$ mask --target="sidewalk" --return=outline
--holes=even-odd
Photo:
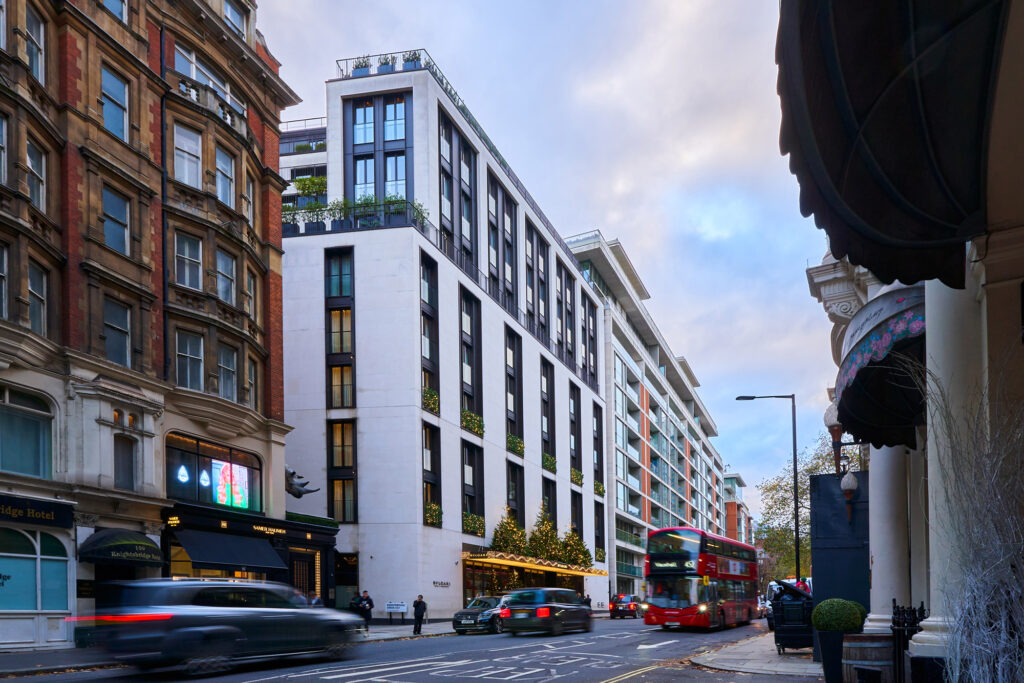
[[[42,651],[12,652],[0,654],[0,676],[23,675],[116,667],[121,665],[115,661],[104,651],[98,648],[67,648]],[[412,620],[407,620],[405,624],[394,624],[372,625],[369,634],[359,631],[354,642],[369,642],[410,638],[421,638],[454,635],[451,621],[446,621],[423,624],[422,635],[412,636],[413,624]]]
[[[694,664],[714,669],[737,672],[794,676],[823,677],[822,664],[812,661],[811,649],[789,650],[784,654],[779,655],[774,644],[774,634],[769,632],[736,643],[711,652],[693,657],[690,661]]]

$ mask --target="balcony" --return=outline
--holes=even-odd
[[[616,531],[616,540],[642,548],[644,547],[641,537],[639,535],[617,528]]]
[[[249,138],[249,129],[245,114],[234,107],[229,103],[213,88],[174,71],[167,70],[167,78],[177,94],[191,101],[211,113],[246,140]]]
[[[616,562],[616,570],[618,574],[636,577],[642,577],[642,568],[637,566],[622,562]]]

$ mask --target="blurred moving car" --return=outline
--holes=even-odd
[[[359,617],[329,609],[307,606],[305,597],[293,587],[277,583],[230,580],[151,579],[109,584],[104,587],[106,608],[96,614],[100,640],[111,654],[120,660],[145,668],[183,665],[186,675],[201,675],[229,670],[236,662],[310,653],[323,653],[333,659],[345,658],[355,630],[363,623]]]
[[[480,596],[475,598],[463,609],[455,613],[453,617],[453,628],[457,634],[462,635],[471,630],[487,630],[493,633],[502,633],[504,629],[504,621],[501,616],[500,612],[506,605],[504,596]]]
[[[506,606],[501,610],[499,616],[504,620],[504,630],[514,635],[520,632],[545,631],[553,635],[559,635],[567,630],[578,629],[587,632],[591,631],[592,625],[590,610],[573,590],[552,588],[531,588],[510,592],[506,597]]]
[[[639,618],[643,616],[642,600],[641,596],[633,594],[618,594],[613,596],[609,606],[610,618],[625,618],[629,616],[633,618]]]

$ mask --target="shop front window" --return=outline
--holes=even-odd
[[[167,497],[174,499],[209,505],[221,506],[253,511],[261,511],[262,472],[261,463],[256,456],[219,445],[172,433],[168,435],[166,443],[167,483]]]
[[[48,479],[51,475],[51,432],[52,414],[47,403],[36,396],[0,386],[0,471],[9,472]]]
[[[19,530],[0,526],[0,573],[4,578],[0,590],[0,611],[68,611],[68,553],[63,543],[50,533]]]

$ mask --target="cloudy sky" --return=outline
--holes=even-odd
[[[828,348],[829,325],[821,307],[809,295],[804,268],[819,262],[826,249],[824,234],[798,213],[798,187],[778,149],[779,110],[774,59],[777,3],[746,0],[548,0],[355,3],[347,0],[262,0],[257,23],[282,65],[281,73],[305,102],[285,112],[284,119],[324,116],[324,80],[336,76],[334,59],[425,47],[563,236],[594,229],[623,242],[653,298],[647,304],[675,353],[686,355],[702,384],[700,391],[720,430],[716,445],[728,465],[745,476],[747,502],[758,509],[755,484],[779,469],[792,452],[788,401],[735,402],[736,394],[797,393],[799,448],[815,443],[835,371]]]

